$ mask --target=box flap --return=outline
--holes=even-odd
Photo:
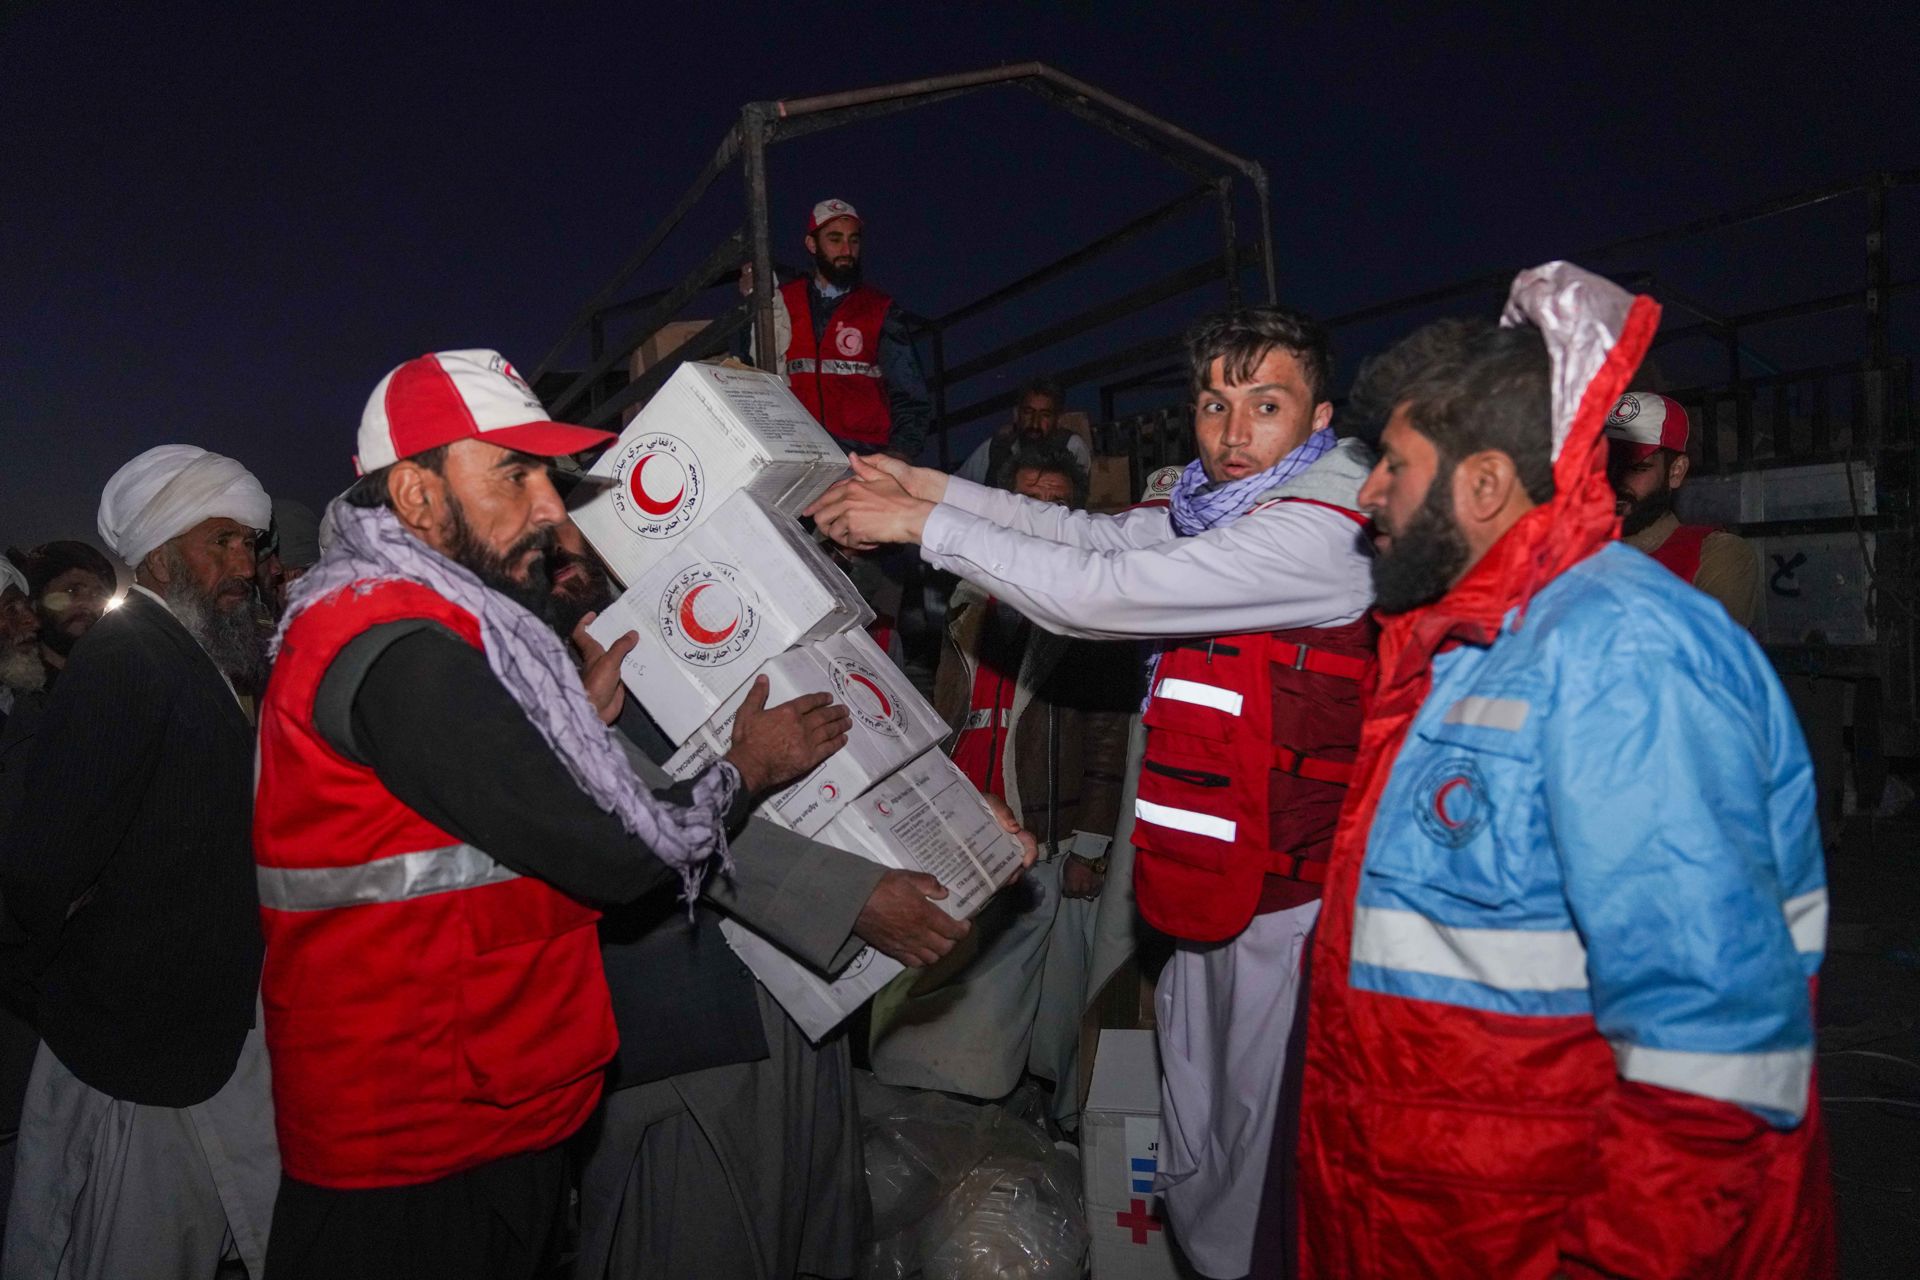
[[[1085,1109],[1085,1113],[1106,1112],[1119,1114],[1158,1115],[1160,1108],[1160,1078],[1156,1032],[1149,1030],[1104,1029],[1101,1033],[1092,1082]]]

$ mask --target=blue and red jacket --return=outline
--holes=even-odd
[[[1526,514],[1439,602],[1384,621],[1356,770],[1336,838],[1313,957],[1300,1153],[1303,1274],[1314,1277],[1542,1280],[1556,1276],[1781,1278],[1831,1275],[1834,1243],[1824,1139],[1813,1082],[1812,986],[1825,939],[1826,892],[1808,756],[1794,716],[1763,654],[1723,611],[1644,557],[1616,545],[1599,428],[1658,324],[1655,305],[1613,294],[1620,334],[1582,397],[1556,464],[1557,497]],[[1547,268],[1563,306],[1604,283]]]

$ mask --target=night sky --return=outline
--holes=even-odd
[[[117,465],[154,443],[188,441],[239,457],[274,491],[318,504],[349,482],[353,434],[368,390],[395,363],[429,349],[492,345],[529,368],[692,178],[746,100],[802,96],[1026,59],[1044,60],[1264,163],[1272,176],[1282,297],[1326,315],[1493,269],[1528,263],[1780,194],[1920,165],[1920,6],[1543,4],[1407,7],[1224,3],[783,5],[0,3],[0,434],[5,440],[0,542],[94,534],[98,490]],[[806,207],[840,194],[868,216],[868,277],[920,312],[939,313],[1049,260],[1183,190],[1187,179],[1018,90],[1003,89],[778,148],[772,165],[777,255],[796,261]],[[1861,201],[1814,216],[1805,250],[1763,233],[1613,268],[1656,269],[1731,308],[1858,286],[1863,269]],[[1215,252],[1218,224],[1206,212],[1017,310],[954,334],[955,359]],[[665,286],[740,220],[738,182],[723,182],[635,291]],[[1110,343],[1170,331],[1221,296],[1217,286],[1114,329]],[[1920,267],[1920,191],[1907,191],[1896,278]],[[1346,373],[1391,326],[1340,335]],[[1004,389],[1043,360],[957,390],[956,404]],[[1063,350],[1055,365],[1099,353],[1097,340]],[[1825,337],[1856,341],[1857,319]]]

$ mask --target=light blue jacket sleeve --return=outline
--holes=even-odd
[[[1779,722],[1785,700],[1768,678],[1744,671],[1706,673],[1690,667],[1685,652],[1663,652],[1659,661],[1591,648],[1592,662],[1562,664],[1559,696],[1541,730],[1550,821],[1570,909],[1585,944],[1595,1018],[1624,1079],[1734,1103],[1783,1128],[1798,1123],[1806,1107],[1814,1054],[1808,967],[1795,936],[1815,895],[1824,928],[1824,902],[1816,846],[1809,876],[1799,790],[1809,772],[1797,732]]]

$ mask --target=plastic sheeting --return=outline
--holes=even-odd
[[[862,1073],[859,1084],[868,1186],[872,1200],[874,1238],[861,1258],[860,1280],[1075,1280],[1084,1274],[1088,1237],[1081,1198],[1079,1160],[1070,1144],[1052,1145],[1041,1126],[999,1105],[973,1105],[938,1093],[890,1089]]]

